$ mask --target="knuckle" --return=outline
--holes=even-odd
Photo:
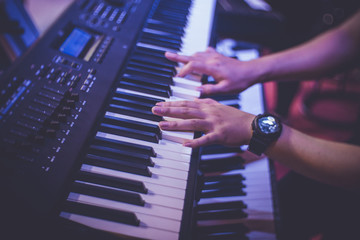
[[[181,115],[183,115],[187,116],[188,115],[190,111],[189,108],[185,107],[183,107],[183,109],[182,107],[180,111]]]
[[[169,127],[174,128],[178,127],[178,122],[174,121],[170,121],[169,123]]]
[[[195,119],[191,119],[190,122],[190,126],[194,129],[196,130],[200,128],[199,123],[199,121]]]
[[[180,106],[186,108],[184,107],[188,107],[189,103],[186,101],[182,101],[181,103],[180,101]]]

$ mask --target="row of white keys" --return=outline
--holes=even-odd
[[[175,240],[179,238],[179,233],[171,231],[166,230],[162,230],[158,228],[153,228],[148,226],[146,216],[142,216],[141,223],[140,221],[140,226],[134,226],[128,225],[106,220],[99,219],[71,213],[62,212],[60,215],[62,217],[88,226],[97,229],[104,231],[110,232],[115,234],[119,234],[121,236],[129,236],[137,238],[143,238],[163,240]],[[158,219],[159,220],[154,222],[162,224],[164,219]],[[166,218],[166,222],[168,221]]]
[[[179,239],[180,221],[173,219],[176,214],[164,218],[156,216],[153,210],[142,211],[140,207],[135,206],[132,210],[141,222],[139,227],[132,226],[105,220],[63,212],[62,216],[98,229],[119,234],[124,234],[134,237],[154,239]],[[94,173],[135,180],[143,182],[148,191],[149,198],[144,193],[142,196],[146,203],[148,208],[163,204],[161,200],[155,200],[155,197],[160,198],[173,197],[175,202],[179,199],[183,201],[187,184],[187,180],[179,177],[170,176],[154,169],[150,169],[153,173],[152,177],[148,177],[104,168],[85,164],[83,164],[80,170]],[[163,167],[170,168],[174,168],[171,163],[179,162],[178,168],[188,166],[192,152],[190,148],[182,146],[181,142],[185,139],[190,139],[194,137],[193,133],[167,132],[162,131],[163,139],[157,144],[135,139],[120,136],[108,133],[98,132],[96,136],[117,140],[153,147],[157,155],[153,160],[156,166],[165,161],[170,161]],[[174,96],[164,101],[193,100],[201,95],[195,89],[201,85],[200,81],[195,81],[179,78],[174,78],[174,86],[170,86]],[[128,209],[125,206],[130,204],[119,203],[112,201],[79,194],[72,194],[68,200],[84,202],[111,208]],[[205,1],[198,0],[194,2],[193,10],[204,15],[204,9],[194,7],[199,6],[199,2],[205,2]],[[206,49],[209,41],[203,41],[203,46],[193,48],[193,52]],[[190,17],[189,29],[195,29],[191,26],[195,23],[193,19],[194,13]],[[189,50],[189,41],[184,39],[186,48],[185,52]],[[196,32],[203,37],[208,35],[210,31],[204,34],[198,31]],[[141,95],[147,95],[140,93],[121,89],[124,91]],[[168,213],[172,212],[174,208],[163,210]],[[214,4],[206,1],[206,4],[200,3],[200,5],[212,5]],[[156,46],[146,45],[146,47],[158,49]],[[149,203],[152,194],[155,202]],[[211,26],[212,19],[204,21],[209,21],[209,26]],[[200,25],[203,31],[204,25]],[[112,116],[114,113],[107,112]],[[200,24],[198,19],[196,24]],[[148,95],[150,97],[160,97]],[[198,39],[198,36],[192,40]],[[180,170],[185,171],[185,168]],[[186,31],[189,36],[191,35]]]
[[[183,44],[181,49],[181,53],[187,55],[191,55],[199,51],[204,51],[210,43],[211,29],[212,29],[215,10],[216,4],[216,0],[198,0],[193,2],[189,15],[188,20],[189,23],[182,38]]]

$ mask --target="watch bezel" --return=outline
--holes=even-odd
[[[252,126],[253,134],[260,135],[258,136],[264,137],[270,140],[277,139],[280,135],[282,131],[282,125],[280,119],[272,114],[268,113],[263,113],[265,114],[260,114],[255,117],[252,123]],[[270,116],[274,118],[276,123],[278,127],[277,131],[272,133],[266,133],[262,131],[261,130],[261,129],[258,122],[260,118],[266,117]]]

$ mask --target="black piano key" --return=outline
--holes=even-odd
[[[149,63],[143,63],[135,61],[130,61],[129,65],[127,66],[133,67],[145,69],[147,69],[157,73],[169,76],[174,76],[176,72],[175,73],[174,68],[172,68],[161,66],[157,66],[153,64]]]
[[[153,48],[148,48],[150,47],[138,45],[135,50],[135,53],[148,54],[154,56],[160,57],[166,59],[165,56],[165,50]]]
[[[119,97],[113,97],[111,100],[112,103],[123,106],[131,107],[136,108],[142,110],[151,110],[151,108],[155,105],[153,104],[141,102],[127,98]]]
[[[241,223],[230,223],[228,224],[221,224],[205,226],[198,226],[196,230],[197,238],[198,239],[221,239],[221,240],[225,239],[243,240],[248,239],[245,234],[246,234],[250,231],[248,227]],[[215,237],[219,237],[220,238],[215,238]]]
[[[120,90],[116,90],[114,97],[124,98],[136,101],[142,103],[152,105],[154,106],[157,102],[161,102],[165,100],[159,98],[155,98],[144,96],[139,95],[125,92]]]
[[[153,22],[155,21],[150,21],[146,26],[146,27],[151,29],[160,30],[168,32],[182,36],[184,34],[184,30],[183,27],[186,23],[186,17],[179,18],[178,16],[172,16],[173,13],[165,12],[160,13],[159,10],[155,15],[154,13],[153,19],[154,19],[159,21]]]
[[[87,154],[84,160],[84,163],[89,165],[101,167],[130,173],[134,174],[139,175],[150,177],[152,176],[152,174],[147,165],[143,164],[129,162],[127,161],[123,161],[116,159],[108,158],[91,154]]]
[[[173,17],[169,16],[166,16],[162,14],[155,14],[152,19],[156,21],[149,21],[146,27],[151,29],[158,30],[174,34],[174,35],[183,36],[185,31],[184,32],[183,26],[186,25],[186,19],[177,19]]]
[[[180,38],[176,39],[170,38],[165,35],[163,35],[157,34],[159,35],[147,33],[143,33],[143,34],[140,41],[142,42],[146,40],[151,40],[151,41],[156,43],[156,40],[158,43],[162,43],[171,44],[171,45],[181,47],[182,43],[181,39]]]
[[[71,187],[71,192],[87,195],[100,198],[105,199],[127,203],[134,205],[143,206],[145,205],[145,201],[141,198],[141,195],[137,193],[127,192],[112,188],[108,188],[100,186],[88,184],[81,182],[74,182]]]
[[[198,234],[197,239],[200,240],[249,240],[249,239],[246,235],[230,232],[221,232],[223,233],[219,233],[204,235]]]
[[[111,209],[80,203],[70,201],[66,201],[64,205],[63,210],[65,212],[96,218],[122,223],[135,226],[139,226],[140,222],[140,221],[133,212],[129,212]]]
[[[108,147],[94,145],[90,145],[88,152],[95,155],[112,158],[112,159],[116,159],[133,163],[137,163],[142,164],[149,166],[153,166],[154,164],[150,156],[146,154],[137,153],[132,151],[126,150],[124,150]]]
[[[108,124],[102,123],[99,128],[100,131],[112,134],[114,134],[126,137],[142,140],[157,143],[159,142],[159,138],[157,134],[147,132],[129,128]]]
[[[121,149],[125,150],[126,149],[130,151],[134,151],[139,153],[146,154],[153,157],[156,157],[156,154],[153,148],[149,146],[145,146],[128,142],[121,141],[117,140],[100,137],[96,136],[93,141],[92,143],[102,146],[112,147],[114,148]]]
[[[176,0],[174,1],[162,1],[159,5],[159,9],[166,9],[173,12],[180,13],[183,15],[187,15],[189,13],[189,9],[190,5],[191,5],[189,1],[180,1]]]
[[[170,93],[169,91],[155,88],[154,87],[144,86],[137,84],[121,81],[118,86],[125,89],[139,92],[153,95],[158,96],[169,98],[170,97]]]
[[[177,67],[179,64],[176,62],[169,60],[165,57],[165,51],[148,47],[142,46],[138,46],[130,60],[140,60],[148,62],[150,61],[154,63],[155,64],[157,64],[169,67]]]
[[[103,119],[103,123],[111,124],[117,126],[135,129],[135,130],[147,132],[156,134],[160,140],[161,138],[161,131],[158,125],[141,122],[131,120],[120,118],[113,117],[109,116],[105,116]]]
[[[240,188],[223,188],[219,189],[205,190],[201,192],[201,197],[204,198],[224,197],[235,196],[245,196],[246,194],[243,189],[243,188],[238,187]]]
[[[237,169],[244,169],[244,159],[238,156],[234,157],[232,157],[215,159],[203,161],[200,162],[200,167],[201,171],[206,172],[212,172],[225,171]]]
[[[129,107],[121,105],[121,103],[119,104],[110,104],[108,110],[112,112],[126,115],[140,118],[158,122],[163,120],[163,117],[158,116],[153,114],[151,111],[152,110],[146,110]]]
[[[144,69],[142,68],[128,67],[126,69],[125,76],[127,74],[139,77],[136,79],[141,80],[147,82],[153,82],[154,84],[159,83],[164,83],[168,85],[172,85],[174,84],[173,79],[171,75],[163,74],[165,75],[149,70]]]
[[[246,187],[244,183],[241,180],[240,182],[235,180],[224,180],[226,181],[209,182],[205,182],[203,188],[205,190],[215,189],[226,188],[242,188]]]
[[[172,65],[166,63],[156,62],[149,62],[149,60],[145,58],[144,59],[140,57],[134,57],[130,60],[134,63],[142,64],[147,65],[151,65],[155,67],[157,67],[163,69],[168,69],[170,73],[171,70],[171,75],[174,76],[177,72],[176,68]]]
[[[167,41],[161,41],[160,39],[156,40],[149,38],[143,38],[145,37],[141,38],[140,42],[153,45],[156,46],[158,46],[169,49],[170,50],[179,51],[181,47],[181,44],[169,42]]]
[[[232,201],[230,202],[218,202],[202,204],[197,205],[196,210],[199,211],[209,211],[213,210],[230,209],[243,209],[247,208],[246,204],[242,201]]]
[[[153,55],[150,51],[150,53],[142,51],[143,52],[136,51],[138,52],[135,52],[131,59],[131,60],[135,61],[144,62],[152,62],[155,64],[168,67],[173,67],[175,68],[178,64],[175,62],[166,59],[164,55],[160,56]]]
[[[220,210],[215,210],[217,211],[211,210],[213,211],[199,211],[196,216],[197,218],[197,220],[212,220],[231,219],[238,219],[245,218],[248,216],[246,212],[243,211],[243,209],[222,209]]]
[[[108,176],[95,173],[81,171],[76,175],[76,179],[82,181],[96,184],[103,185],[120,189],[122,189],[146,194],[148,191],[144,184],[142,182],[134,180],[117,177]]]
[[[228,181],[238,181],[240,182],[246,179],[240,174],[230,174],[228,175],[221,175],[205,176],[203,177],[203,181],[206,182],[211,182]]]
[[[140,71],[143,71],[141,70],[135,69],[134,74],[129,74],[125,73],[121,79],[120,81],[124,81],[129,82],[140,85],[152,87],[154,88],[166,90],[166,91],[171,92],[170,84],[172,84],[174,80],[163,82],[159,81],[160,77],[160,73],[159,75],[155,73],[154,74],[159,77],[157,78],[148,78],[141,76],[139,76]],[[167,74],[165,75],[161,75],[168,79],[171,79],[167,77],[171,75]],[[126,72],[130,72],[128,70],[131,68],[127,68]],[[148,73],[153,74],[150,70]]]
[[[158,9],[152,17],[152,19],[148,21],[147,27],[154,29],[158,29],[155,27],[162,27],[167,30],[177,34],[182,35],[184,32],[184,26],[186,25],[187,19],[186,15],[182,13],[177,13],[173,11],[168,11],[168,9],[164,9],[158,8]]]
[[[157,31],[156,33],[152,33],[151,30],[145,29],[142,36],[145,37],[147,37],[155,39],[159,37],[165,39],[173,40],[181,44],[182,43],[182,39],[181,36],[174,34],[162,31]]]

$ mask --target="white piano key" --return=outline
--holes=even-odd
[[[160,185],[157,183],[146,182],[142,182],[147,190],[147,191],[146,195],[150,195],[151,196],[155,195],[159,197],[163,196],[178,199],[184,200],[185,198],[185,189],[181,188],[176,188],[178,187]],[[180,202],[174,202],[172,206],[172,207],[181,206]],[[88,183],[86,184],[97,185],[98,187],[98,184],[94,184]],[[125,178],[131,180],[129,179],[134,180],[133,178]],[[163,201],[167,203],[167,200]],[[85,181],[81,181],[79,182],[83,182]],[[116,176],[119,177],[121,176]],[[112,187],[107,187],[110,188]],[[176,200],[171,200],[174,201]]]
[[[181,87],[175,86],[171,86],[171,88],[173,96],[186,99],[189,100],[195,100],[195,99],[200,97],[200,92],[195,90],[188,89]]]
[[[200,81],[196,81],[187,79],[186,78],[178,77],[173,77],[174,85],[180,87],[184,87],[182,88],[188,89],[195,90],[202,85]]]
[[[68,196],[67,200],[80,203],[83,203],[95,206],[117,210],[132,212],[136,214],[136,215],[140,213],[152,216],[180,221],[181,220],[182,212],[182,208],[178,209],[167,207],[163,207],[165,206],[159,204],[147,203],[146,202],[144,206],[140,206],[121,202],[96,197],[82,194],[75,193],[71,192]],[[179,229],[171,229],[175,231]]]
[[[183,46],[181,49],[181,53],[187,55],[191,55],[196,52],[205,50],[209,44],[210,40],[210,35],[213,24],[213,20],[215,11],[216,4],[216,0],[209,0],[205,1],[193,1],[188,19],[189,24],[185,30],[185,33],[183,38]]]
[[[189,170],[189,163],[179,162],[181,161],[175,161],[167,158],[159,157],[151,157],[152,161],[157,165],[168,168],[184,171],[188,172]]]
[[[241,110],[250,113],[257,115],[264,112],[263,99],[262,85],[260,84],[255,84],[247,89],[241,93],[241,99],[243,99],[241,105]],[[245,102],[246,99],[246,104]]]
[[[160,196],[162,195],[165,196],[169,196],[174,198],[185,199],[185,190],[172,187],[155,184],[146,182],[143,182],[144,186],[148,189],[148,194],[156,194]]]
[[[155,164],[155,166],[150,168],[149,168],[152,173],[161,176],[171,177],[173,178],[187,180],[188,174],[188,172],[186,171],[182,171],[174,169],[172,169],[160,166],[160,165]]]
[[[177,188],[181,189],[185,189],[187,184],[187,181],[180,179],[173,178],[154,174],[150,177],[123,172],[105,168],[99,167],[94,166],[86,164],[81,165],[81,171],[89,172],[111,176],[118,177],[140,181],[145,183],[147,182],[160,185]]]
[[[169,159],[182,162],[189,163],[191,160],[191,155],[174,152],[167,151],[162,149],[156,149],[156,153],[158,158],[165,159]]]
[[[186,140],[190,140],[194,139],[194,133],[192,132],[185,132],[170,131],[162,130],[162,135],[163,139],[164,139],[175,142],[183,144]]]
[[[177,153],[190,155],[192,151],[192,149],[188,147],[184,147],[182,144],[166,140],[160,140],[159,143],[153,143],[145,141],[130,138],[119,136],[114,134],[99,132],[97,132],[96,136],[102,137],[110,139],[128,142],[152,147],[155,151],[160,150]]]
[[[66,219],[68,219],[73,221],[96,229],[126,236],[141,238],[155,239],[162,240],[176,240],[179,238],[179,234],[175,232],[162,230],[157,228],[149,227],[146,217],[142,219],[140,226],[133,226],[95,218],[83,216],[81,215],[68,213],[66,212],[61,212],[60,216]],[[156,223],[162,224],[166,225],[168,222],[160,218]],[[152,222],[155,219],[151,219]]]

